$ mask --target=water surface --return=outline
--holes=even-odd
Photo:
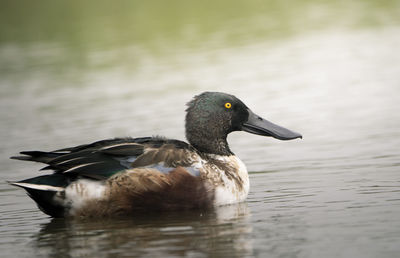
[[[75,2],[56,4],[49,0],[42,5],[11,1],[0,12],[0,162],[2,170],[0,186],[0,248],[3,257],[83,257],[154,256],[297,257],[397,257],[400,250],[400,161],[399,105],[400,85],[400,7],[398,1],[244,1],[233,4],[229,1],[203,2],[172,1],[168,6],[161,1],[146,3],[134,1],[109,5],[105,0],[90,4]],[[38,175],[41,165],[14,161],[7,158],[22,150],[50,150],[117,136],[139,136],[159,135],[184,140],[184,105],[194,95],[207,90],[230,92],[239,97],[259,115],[303,134],[305,139],[285,142],[239,132],[229,135],[230,147],[246,164],[250,173],[251,188],[247,203],[218,208],[208,213],[175,213],[132,219],[113,219],[94,221],[75,221],[52,219],[40,212],[22,190],[9,186],[5,180],[17,180]]]

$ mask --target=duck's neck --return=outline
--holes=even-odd
[[[190,144],[200,152],[203,153],[220,155],[227,156],[233,155],[233,154],[230,149],[226,139],[226,136],[224,137],[215,138],[215,136],[211,137],[205,135],[201,136],[187,135],[187,138]]]

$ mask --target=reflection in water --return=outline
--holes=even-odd
[[[221,256],[226,255],[240,257],[251,255],[253,251],[251,239],[252,227],[250,220],[250,211],[245,202],[240,204],[220,207],[211,212],[201,213],[196,211],[153,215],[147,215],[133,219],[128,218],[120,219],[105,219],[94,221],[87,221],[60,219],[54,219],[44,225],[37,235],[33,244],[38,255],[42,256],[55,257],[71,256],[106,257],[114,255],[127,255],[133,257],[138,257],[144,255],[149,255],[153,257],[173,255],[173,256],[192,255]]]

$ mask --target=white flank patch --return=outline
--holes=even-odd
[[[85,179],[80,179],[70,184],[65,190],[65,196],[63,201],[65,205],[71,208],[70,212],[73,213],[84,205],[89,201],[97,199],[102,199],[105,193],[106,187],[104,183],[100,181],[96,181]]]

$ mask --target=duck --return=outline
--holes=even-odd
[[[238,98],[230,94],[219,92],[204,92],[195,96],[187,105],[185,121],[186,138],[189,142],[157,136],[134,138],[129,137],[102,140],[87,144],[50,151],[21,151],[20,155],[11,157],[11,159],[44,163],[45,167],[41,169],[51,173],[19,181],[8,181],[11,185],[25,189],[27,193],[36,203],[39,209],[51,217],[69,217],[74,218],[126,216],[134,216],[139,213],[196,210],[208,210],[214,207],[242,202],[246,199],[250,188],[248,172],[245,165],[231,150],[227,141],[228,134],[235,131],[242,131],[256,135],[272,137],[281,140],[288,140],[303,138],[300,134],[273,123],[257,115]]]

